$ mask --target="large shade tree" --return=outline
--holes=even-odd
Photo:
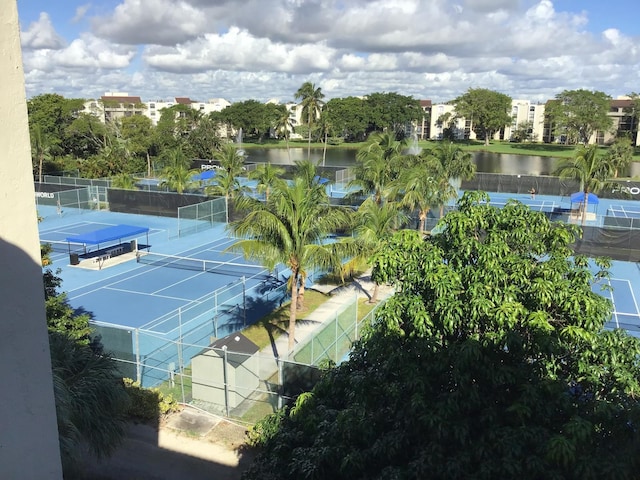
[[[548,102],[545,108],[545,114],[549,119],[557,136],[564,137],[566,143],[580,143],[586,146],[597,131],[604,132],[611,130],[613,122],[612,118],[608,115],[610,108],[611,97],[603,92],[580,89],[578,90],[566,90],[557,95],[553,101]]]
[[[327,242],[328,236],[342,227],[347,223],[347,211],[330,206],[324,185],[319,184],[313,163],[304,161],[297,164],[298,172],[291,183],[279,182],[275,183],[267,201],[263,202],[248,196],[242,196],[236,199],[236,208],[247,213],[243,218],[230,224],[229,229],[239,240],[230,249],[243,252],[245,257],[257,260],[272,270],[278,264],[284,264],[291,272],[288,282],[291,298],[288,335],[288,351],[292,353],[295,345],[295,330],[297,310],[302,307],[304,286],[308,273],[314,268],[337,270],[341,267],[342,258],[335,244]]]
[[[414,231],[398,232],[379,253],[374,265],[374,278],[395,284],[396,294],[384,304],[363,342],[357,344],[346,362],[328,372],[311,393],[301,395],[294,406],[275,415],[260,425],[264,434],[257,442],[262,449],[244,479],[389,479],[483,479],[510,478],[533,479],[636,478],[640,466],[639,445],[640,343],[623,332],[602,329],[611,314],[611,303],[591,289],[598,280],[585,257],[575,256],[569,247],[579,234],[579,227],[551,221],[516,201],[499,210],[484,203],[489,196],[473,191],[459,200],[459,210],[444,217],[442,232],[426,240]]]
[[[479,137],[484,139],[485,145],[489,145],[489,142],[493,135],[503,127],[511,123],[511,98],[504,94],[491,90],[480,88],[470,88],[467,92],[453,100],[455,107],[456,115],[463,117],[470,122],[471,128]]]

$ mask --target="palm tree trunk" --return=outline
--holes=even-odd
[[[307,160],[310,161],[310,155],[311,135],[311,112],[309,112],[308,125],[308,156]]]
[[[588,194],[589,196],[588,190],[584,192],[584,200],[582,216],[582,223],[581,221],[582,226],[584,226],[586,222],[586,216],[588,204]]]
[[[327,138],[328,136],[326,131],[324,137],[323,156],[322,165],[324,168],[325,164],[326,157],[327,143]]]
[[[148,151],[146,152],[147,164],[147,175],[150,179],[151,175],[151,166],[150,157]]]
[[[300,284],[298,288],[298,290],[297,309],[300,310],[304,308],[304,297],[305,291],[306,275],[300,275]]]
[[[285,140],[287,148],[288,158],[290,164],[291,162],[290,149],[288,140],[288,136],[286,132],[285,133]]]
[[[290,311],[288,333],[288,349],[287,356],[291,356],[294,350],[295,344],[295,332],[297,311],[298,283],[298,275],[294,273],[293,278],[291,286],[291,296]]]
[[[419,231],[421,234],[424,233],[424,230],[426,218],[427,213],[423,210],[421,210],[419,214]]]
[[[39,183],[42,183],[42,177],[43,163],[43,159],[44,155],[40,153],[39,158]]]

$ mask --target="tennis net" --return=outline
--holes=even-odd
[[[265,267],[259,265],[217,261],[200,259],[189,257],[183,257],[147,252],[139,252],[137,259],[138,263],[154,266],[166,267],[220,274],[239,277],[266,279],[273,277],[277,277],[277,270],[270,271]]]

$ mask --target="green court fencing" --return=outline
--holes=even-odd
[[[183,236],[207,230],[218,224],[228,223],[227,210],[227,203],[226,198],[221,197],[198,203],[178,208],[178,228],[179,236]]]
[[[63,190],[56,192],[49,192],[37,191],[35,195],[37,206],[43,205],[52,206],[57,206],[60,210],[60,215],[64,212],[76,211],[81,214],[83,211],[96,209],[98,205],[93,199],[90,187],[84,187],[79,189]]]

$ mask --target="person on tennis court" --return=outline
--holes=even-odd
[[[536,193],[537,193],[535,188],[533,187],[529,190],[530,196],[531,194],[531,199],[535,199]]]
[[[58,216],[62,216],[62,209],[61,204],[59,199],[58,198],[56,205],[57,212]]]

